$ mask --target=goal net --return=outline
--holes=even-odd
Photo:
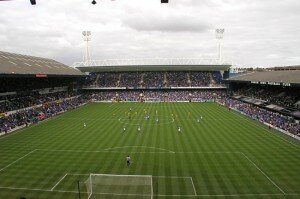
[[[92,199],[105,198],[105,196],[117,196],[122,198],[121,196],[128,198],[153,198],[153,194],[152,177],[151,175],[123,175],[101,174],[90,174],[88,178],[85,183],[86,185],[88,195],[88,199]]]

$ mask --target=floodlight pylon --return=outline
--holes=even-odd
[[[218,41],[219,48],[218,55],[219,62],[220,66],[222,64],[221,49],[221,41],[223,38],[224,33],[225,29],[217,29],[215,30],[216,34],[216,38]]]
[[[83,59],[84,60],[82,61],[87,63],[91,61],[91,58],[89,50],[89,46],[88,42],[91,41],[91,31],[83,31],[82,33],[83,39],[86,43],[86,48]]]

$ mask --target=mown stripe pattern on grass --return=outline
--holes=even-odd
[[[264,198],[300,198],[300,170],[299,143],[284,136],[275,131],[270,131],[263,126],[248,118],[231,111],[215,103],[151,103],[147,104],[135,103],[112,104],[108,103],[93,103],[61,115],[51,120],[29,128],[10,136],[0,138],[0,198],[18,198],[22,196],[29,198],[77,198],[77,184],[79,180],[83,198],[87,197],[85,182],[89,173],[123,174],[128,175],[153,175],[153,190],[155,198],[200,198],[204,197],[217,198],[223,197]],[[97,198],[150,198],[147,196],[129,196],[98,193]],[[130,155],[132,159],[132,164],[130,168],[125,167],[125,155]],[[133,117],[130,121],[124,112],[129,112],[131,107]],[[145,120],[143,116],[145,109],[150,116],[150,120]],[[137,125],[141,125],[141,133],[137,133]],[[120,190],[115,190],[112,186],[111,193],[119,193]],[[155,122],[156,112],[160,122]],[[187,177],[185,178],[172,178],[168,176]],[[180,125],[182,133],[176,132]],[[87,123],[87,127],[83,128],[83,123]],[[202,116],[204,120],[197,121]],[[164,178],[154,176],[165,176]]]

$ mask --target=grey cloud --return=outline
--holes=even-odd
[[[300,5],[299,0],[216,0],[170,0],[169,5],[163,5],[157,0],[119,0],[113,1],[107,0],[99,1],[96,6],[91,5],[90,1],[76,0],[49,0],[45,1],[38,1],[38,5],[34,7],[26,1],[20,1],[0,2],[0,50],[52,58],[67,64],[71,64],[76,61],[81,61],[84,50],[84,45],[81,35],[81,30],[92,30],[92,40],[90,44],[92,59],[125,58],[178,57],[199,57],[210,58],[217,57],[217,44],[214,33],[214,28],[225,27],[225,33],[222,46],[224,59],[230,60],[243,66],[299,65],[300,57],[300,15],[298,9]]]
[[[164,16],[162,17],[158,16],[152,17],[154,16],[141,16],[134,15],[124,21],[124,25],[129,27],[135,30],[142,31],[151,31],[172,32],[204,32],[208,30],[210,28],[208,24],[198,19],[193,17],[181,16]]]

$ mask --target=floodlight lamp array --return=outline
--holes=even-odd
[[[218,40],[223,39],[223,36],[225,29],[216,29],[216,39],[220,39]]]
[[[91,31],[83,31],[82,34],[84,36],[90,36],[91,35]]]

